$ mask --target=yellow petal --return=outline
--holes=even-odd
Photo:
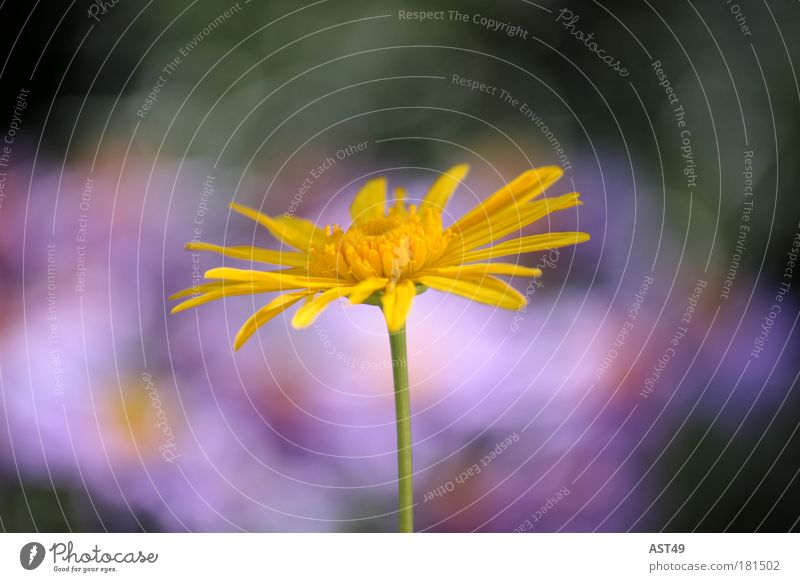
[[[449,252],[456,250],[463,252],[488,244],[520,229],[556,211],[576,206],[581,204],[578,193],[572,193],[561,196],[538,200],[519,206],[513,206],[492,216],[486,221],[473,226],[455,237],[448,247]]]
[[[258,247],[248,246],[223,246],[197,241],[188,242],[185,248],[190,251],[203,251],[214,252],[228,257],[250,261],[286,266],[307,266],[308,262],[308,256],[304,253],[291,252],[276,250],[263,249]]]
[[[264,226],[278,240],[305,252],[309,250],[312,243],[319,245],[324,245],[326,238],[324,231],[309,221],[293,216],[286,216],[272,217],[251,208],[232,202],[230,203],[232,209]]]
[[[429,207],[441,212],[444,208],[459,184],[466,176],[469,171],[469,165],[465,164],[461,164],[451,168],[437,178],[426,195],[420,207],[420,211]]]
[[[416,288],[414,282],[410,280],[406,280],[398,283],[393,289],[387,291],[382,295],[381,299],[383,310],[389,332],[395,332],[403,328],[413,300],[416,294]]]
[[[258,328],[296,303],[311,293],[309,290],[304,292],[285,294],[278,297],[265,306],[261,308],[252,316],[247,320],[237,333],[234,343],[234,350],[239,350],[244,343],[256,332]]]
[[[426,269],[422,274],[430,274],[456,278],[466,276],[470,277],[490,275],[522,276],[529,277],[539,277],[542,273],[541,269],[528,267],[516,264],[506,263],[480,263],[476,264],[468,264],[457,266],[449,266],[430,269]]]
[[[250,295],[275,291],[276,289],[269,287],[265,288],[261,285],[257,283],[234,283],[222,281],[221,282],[198,286],[198,289],[203,288],[205,292],[184,301],[172,308],[171,313],[174,314],[227,296]],[[194,294],[194,290],[193,292],[188,294]]]
[[[460,260],[464,262],[482,261],[488,259],[530,252],[547,250],[581,243],[590,240],[590,234],[581,232],[557,232],[528,236],[514,239],[483,249],[468,252],[460,256]]]
[[[222,279],[230,281],[251,282],[263,283],[267,286],[272,285],[275,290],[280,290],[298,288],[327,288],[335,285],[339,282],[335,278],[313,277],[280,271],[264,271],[232,268],[228,267],[218,267],[207,271],[204,275],[206,279]]]
[[[214,282],[210,283],[204,283],[181,290],[173,294],[168,297],[169,300],[175,300],[180,298],[203,293],[220,287],[222,283],[220,282]]]
[[[407,210],[405,203],[407,196],[406,190],[402,187],[398,187],[394,189],[395,200],[393,208],[393,212],[401,216],[407,216],[408,211]]]
[[[454,232],[464,231],[469,228],[486,220],[495,213],[511,206],[525,203],[540,194],[563,175],[563,170],[557,166],[546,166],[541,168],[528,170],[497,191],[484,201],[465,214],[453,227]]]
[[[281,215],[272,219],[277,222],[283,234],[280,238],[293,246],[307,252],[312,242],[317,245],[324,245],[327,241],[327,237],[324,230],[308,220],[294,216],[288,215]],[[286,238],[291,235],[291,241]]]
[[[461,296],[474,301],[508,309],[520,309],[526,301],[524,296],[504,282],[491,276],[483,277],[454,279],[449,277],[433,276],[425,276],[417,279],[417,281],[431,288]]]
[[[385,177],[379,177],[370,180],[358,191],[350,207],[351,216],[353,221],[359,223],[378,218],[383,217],[385,213],[385,209],[387,193],[387,181]]]
[[[349,301],[353,304],[357,304],[361,303],[374,293],[386,287],[390,279],[382,278],[370,278],[359,282],[359,283],[354,286],[352,291],[349,295]]]
[[[305,304],[297,310],[292,320],[292,326],[299,329],[310,326],[314,321],[330,303],[342,297],[347,295],[352,291],[353,287],[336,287],[325,291]]]

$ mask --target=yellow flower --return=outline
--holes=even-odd
[[[232,202],[231,208],[261,224],[284,245],[297,250],[271,250],[248,246],[225,247],[201,242],[190,242],[186,248],[193,251],[212,251],[231,258],[285,267],[268,271],[225,267],[210,269],[204,277],[212,281],[177,293],[171,299],[190,297],[171,310],[175,313],[226,296],[283,292],[251,316],[238,332],[234,346],[238,350],[260,326],[301,300],[306,300],[291,320],[295,328],[308,327],[331,302],[344,297],[352,304],[371,302],[382,306],[390,333],[403,328],[415,294],[429,288],[459,295],[472,300],[507,309],[520,309],[527,299],[495,275],[537,277],[542,271],[511,262],[488,262],[496,258],[576,244],[590,239],[588,234],[577,232],[551,232],[496,242],[555,211],[580,205],[579,193],[536,199],[564,173],[556,165],[528,170],[483,201],[446,229],[442,221],[442,210],[470,168],[459,164],[438,177],[419,205],[406,205],[404,189],[396,188],[393,204],[387,208],[387,180],[383,177],[370,180],[359,190],[351,206],[352,224],[345,231],[336,224],[321,229],[309,221],[289,215],[273,217]]]

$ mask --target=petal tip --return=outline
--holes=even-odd
[[[310,326],[313,321],[314,320],[300,319],[299,320],[296,316],[292,318],[291,324],[293,328],[298,330],[305,329]]]
[[[460,180],[464,179],[470,170],[470,165],[466,163],[462,163],[452,167],[447,173],[454,176]]]

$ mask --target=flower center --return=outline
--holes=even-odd
[[[442,228],[441,214],[433,209],[427,208],[420,212],[413,204],[409,209],[394,207],[385,216],[361,223],[353,224],[344,232],[337,224],[326,228],[327,239],[324,245],[311,245],[309,270],[312,275],[359,281],[373,277],[384,277],[396,282],[414,274],[441,256],[453,236],[451,232]]]

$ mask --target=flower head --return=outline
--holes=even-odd
[[[221,246],[199,242],[188,243],[187,250],[215,252],[227,257],[283,267],[274,271],[224,267],[211,269],[204,274],[210,282],[176,293],[171,299],[187,298],[171,311],[175,313],[222,297],[277,292],[281,293],[248,319],[237,334],[234,347],[238,349],[260,326],[298,302],[305,300],[292,319],[294,328],[308,327],[331,302],[344,297],[352,304],[372,303],[381,305],[391,333],[404,327],[414,296],[428,288],[456,294],[478,302],[508,309],[520,309],[527,299],[496,275],[538,277],[542,271],[512,262],[490,262],[495,259],[580,243],[589,239],[589,234],[578,232],[550,232],[497,242],[555,211],[581,204],[578,192],[551,198],[537,198],[564,173],[556,165],[528,170],[487,198],[447,228],[443,224],[441,212],[468,171],[468,165],[457,165],[438,177],[419,205],[406,204],[404,189],[396,189],[393,203],[387,207],[387,179],[382,177],[368,181],[358,192],[350,208],[353,223],[345,230],[336,224],[321,228],[306,220],[288,215],[273,217],[233,202],[231,208],[263,225],[278,241],[295,250],[272,250],[249,246]]]

